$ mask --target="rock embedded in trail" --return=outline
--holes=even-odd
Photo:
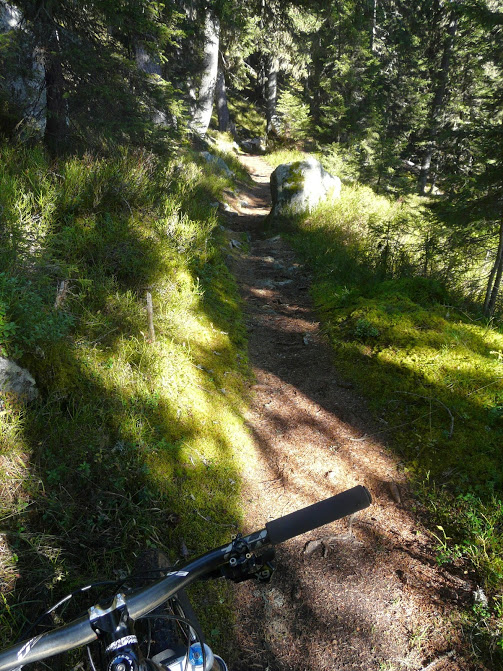
[[[270,182],[272,201],[272,208],[271,212],[273,216],[293,214],[297,214],[312,210],[321,202],[328,199],[333,200],[340,196],[341,180],[327,172],[316,158],[310,157],[308,159],[280,165],[275,169],[271,176]]]
[[[241,149],[246,152],[252,154],[266,154],[266,141],[262,138],[250,138],[242,141],[240,144]]]

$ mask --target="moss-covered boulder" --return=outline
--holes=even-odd
[[[314,209],[321,201],[340,197],[341,179],[333,176],[324,169],[320,162],[312,157],[308,159],[280,165],[272,173],[270,181],[272,200],[272,216],[296,214]]]
[[[7,358],[0,357],[0,393],[6,392],[14,394],[24,400],[31,401],[37,398],[39,394],[35,381],[28,371]]]

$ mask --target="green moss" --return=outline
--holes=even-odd
[[[292,163],[289,168],[288,181],[284,182],[282,187],[284,191],[293,195],[299,192],[303,189],[304,183],[301,160],[296,162]]]
[[[406,206],[372,194],[370,189],[356,186],[343,188],[340,201],[322,206],[310,215],[291,219],[286,232],[313,275],[312,294],[326,333],[334,349],[337,369],[357,386],[382,428],[377,435],[397,454],[431,512],[433,530],[436,523],[448,530],[449,540],[438,550],[440,562],[467,555],[476,567],[490,594],[499,594],[503,586],[501,556],[503,537],[501,522],[503,479],[503,331],[467,312],[439,276],[425,277],[418,274],[425,269],[416,252],[423,235],[429,235],[436,226],[416,202]],[[494,636],[500,636],[495,605],[492,612]],[[431,258],[432,268],[440,268],[440,259]]]
[[[42,151],[17,156],[6,149],[2,156],[4,190],[0,193],[1,205],[12,227],[11,248],[1,256],[0,294],[7,317],[0,324],[10,335],[5,344],[10,354],[17,351],[37,381],[42,396],[37,403],[22,408],[5,399],[0,418],[2,445],[2,505],[5,534],[0,566],[10,617],[2,629],[3,644],[11,643],[24,619],[34,620],[33,599],[49,605],[78,584],[132,569],[137,554],[147,546],[159,546],[175,561],[183,544],[194,555],[226,542],[240,521],[239,491],[242,460],[250,440],[242,417],[249,374],[246,355],[246,336],[235,282],[224,264],[217,219],[211,203],[229,183],[185,156],[170,162],[145,152],[127,153],[109,161],[88,156],[64,160],[50,167]],[[196,590],[196,609],[203,613],[209,602],[220,633],[213,641],[230,650],[231,613],[219,587],[206,586],[205,594]],[[29,252],[23,246],[26,230],[43,215],[46,222],[37,247]],[[152,294],[155,342],[150,339],[146,309],[146,290]],[[57,281],[67,280],[67,289],[58,308],[54,308]],[[19,286],[28,309],[19,313]],[[64,328],[41,328],[62,321]],[[14,216],[21,206],[26,216]]]

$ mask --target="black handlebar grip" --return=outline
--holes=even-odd
[[[363,486],[359,485],[334,496],[267,523],[266,528],[269,542],[274,545],[329,523],[367,508],[372,502],[370,492]]]

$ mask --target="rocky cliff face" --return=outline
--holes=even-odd
[[[23,28],[22,15],[19,9],[9,4],[0,4],[0,33],[10,33],[12,37],[12,43],[17,48],[9,50],[11,56],[10,60],[3,62],[3,80],[1,84],[4,94],[16,109],[23,120],[22,130],[39,135],[43,135],[46,123],[45,72],[41,56],[30,43],[29,36]]]

